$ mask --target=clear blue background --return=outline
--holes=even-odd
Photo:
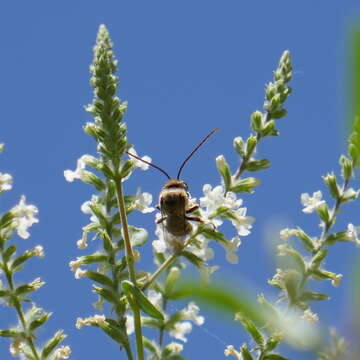
[[[82,125],[91,119],[82,107],[91,101],[88,67],[92,59],[92,49],[99,24],[105,23],[109,29],[119,61],[120,97],[129,101],[127,117],[129,139],[140,154],[148,154],[157,163],[173,175],[182,160],[199,140],[215,127],[222,128],[188,164],[183,173],[183,179],[188,182],[193,196],[200,197],[203,183],[219,184],[214,160],[222,152],[235,168],[238,161],[232,149],[232,139],[236,136],[248,137],[250,112],[262,108],[264,84],[272,79],[272,73],[283,50],[289,49],[292,54],[294,69],[292,85],[294,91],[287,104],[289,115],[277,123],[282,136],[264,140],[260,145],[258,155],[272,160],[271,169],[258,173],[262,183],[255,193],[244,197],[249,215],[256,217],[254,232],[244,239],[239,252],[239,265],[226,264],[223,249],[217,248],[215,263],[222,265],[218,275],[236,287],[246,283],[254,287],[254,293],[262,292],[277,295],[266,282],[273,274],[275,265],[270,244],[280,226],[301,226],[311,235],[319,235],[318,218],[301,213],[300,193],[325,190],[320,177],[330,170],[338,170],[338,157],[344,151],[349,117],[349,72],[350,27],[359,20],[360,4],[356,1],[210,1],[171,1],[167,0],[141,1],[3,1],[0,6],[1,55],[0,70],[1,141],[6,143],[6,151],[1,157],[1,172],[11,172],[15,179],[14,190],[2,197],[1,211],[17,203],[21,194],[26,194],[28,202],[36,204],[40,211],[40,223],[31,229],[32,237],[26,241],[20,240],[21,246],[31,247],[40,243],[45,247],[46,257],[43,261],[34,260],[22,275],[27,281],[40,275],[48,284],[36,294],[36,302],[54,314],[41,336],[47,339],[57,328],[63,328],[69,336],[65,342],[72,347],[72,359],[125,359],[125,353],[119,354],[116,345],[98,330],[93,328],[75,329],[75,319],[96,313],[90,304],[96,300],[88,280],[75,280],[67,262],[85,253],[75,248],[83,227],[88,218],[80,212],[80,205],[90,197],[91,188],[80,182],[65,183],[62,170],[75,168],[77,159],[84,153],[94,153],[95,143],[82,132]],[[350,316],[352,270],[360,251],[350,244],[339,244],[326,260],[328,269],[345,274],[341,286],[334,290],[328,282],[317,287],[333,296],[330,301],[314,307],[326,326],[335,325],[349,338],[354,335]],[[232,344],[238,346],[248,339],[238,325],[220,318],[211,310],[203,327],[194,327],[183,354],[190,359],[222,359],[225,345]],[[140,182],[143,190],[153,193],[155,201],[165,178],[153,170],[134,176],[128,184],[127,193],[134,192]],[[338,229],[344,229],[349,221],[360,226],[359,204],[347,205],[338,222]],[[0,310],[0,329],[15,322],[10,310],[2,306]],[[153,227],[153,215],[131,216],[130,223]],[[142,263],[143,269],[152,270],[150,241]],[[0,341],[1,359],[10,359],[7,339]],[[299,359],[314,358],[304,353],[294,353],[284,347],[283,354]]]

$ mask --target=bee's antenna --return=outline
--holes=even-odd
[[[181,178],[180,177],[181,172],[184,166],[187,162],[193,155],[208,139],[212,134],[219,130],[219,128],[217,128],[213,130],[195,147],[195,148],[187,157],[183,162],[180,167],[177,175],[177,179]]]
[[[128,155],[133,157],[140,161],[141,161],[159,170],[160,171],[170,180],[171,178],[166,171],[165,171],[158,166],[141,158],[136,155],[133,154],[129,152],[126,152]]]

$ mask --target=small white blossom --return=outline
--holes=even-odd
[[[152,196],[151,194],[146,192],[142,193],[140,188],[138,188],[134,201],[134,209],[136,209],[143,213],[149,213],[154,211],[156,209],[153,207],[149,207],[152,201]]]
[[[204,317],[198,315],[200,308],[193,302],[189,302],[187,308],[181,311],[184,317],[184,320],[190,320],[196,324],[197,325],[202,325],[204,322]]]
[[[87,271],[80,268],[79,268],[77,269],[76,269],[75,273],[74,277],[75,275],[75,279],[79,279],[86,276],[87,275]]]
[[[285,228],[280,231],[280,239],[284,241],[286,241],[292,236],[297,236],[298,232],[298,230],[297,229],[293,229]]]
[[[355,242],[357,247],[360,247],[360,241],[359,237],[360,233],[360,226],[354,226],[353,224],[349,223],[347,229],[347,234],[351,241]]]
[[[162,303],[162,295],[161,293],[154,290],[149,290],[147,294],[147,296],[150,302],[155,306],[160,308]]]
[[[26,199],[24,195],[22,195],[19,204],[14,207],[11,211],[14,216],[15,220],[15,225],[18,234],[21,238],[26,239],[30,236],[29,232],[26,230],[30,227],[35,223],[38,223],[39,221],[35,216],[37,215],[38,211],[37,207],[33,205],[26,205]]]
[[[334,287],[338,287],[340,284],[340,282],[343,276],[342,274],[338,274],[333,277],[331,282]]]
[[[55,359],[68,359],[71,353],[71,350],[69,346],[62,346],[55,350],[54,355]]]
[[[199,267],[199,268],[201,279],[203,282],[207,283],[210,281],[210,277],[212,273],[219,269],[220,267],[216,265],[214,266],[207,266],[203,265]]]
[[[230,219],[232,223],[236,228],[240,236],[247,236],[250,232],[251,225],[255,219],[252,217],[247,217],[246,214],[247,209],[239,207],[243,204],[243,199],[237,199],[236,194],[232,192],[227,192],[225,196],[225,188],[221,185],[212,189],[211,185],[205,184],[203,188],[204,197],[200,198],[200,206],[206,209],[201,209],[201,214],[203,218],[207,219],[216,227],[220,226],[223,222],[222,220],[216,217],[220,207],[222,212],[226,212],[226,210],[231,210],[231,215]]]
[[[165,347],[170,350],[172,354],[172,355],[176,355],[180,354],[183,350],[183,345],[175,342],[172,342]]]
[[[97,217],[94,213],[91,207],[93,206],[97,206],[98,207],[102,210],[106,210],[104,205],[100,203],[100,200],[98,196],[94,195],[92,195],[91,200],[89,200],[85,202],[81,205],[81,210],[84,214],[91,215],[90,220],[93,223],[97,223],[99,222]]]
[[[278,254],[278,256],[284,256],[288,255],[288,247],[286,245],[282,244],[281,244],[277,246]]]
[[[241,243],[241,241],[239,237],[233,237],[232,239],[225,244],[221,244],[224,248],[226,252],[226,258],[229,263],[234,264],[238,263],[238,257],[235,253],[240,245]]]
[[[134,333],[134,317],[131,315],[127,314],[126,317],[126,331],[128,335],[132,335],[130,334]]]
[[[143,170],[147,170],[149,167],[149,165],[133,157],[131,157],[131,160],[134,162],[135,166]],[[128,152],[134,155],[138,156],[137,153],[134,148],[130,148]],[[144,156],[140,158],[148,162],[151,162],[151,158],[148,156]]]
[[[41,245],[37,245],[34,249],[33,251],[34,251],[35,256],[37,256],[41,258],[43,258],[45,256],[43,248]]]
[[[184,342],[187,342],[185,335],[191,332],[192,328],[192,324],[190,322],[186,321],[182,322],[179,322],[175,324],[173,329],[169,332],[171,336],[175,338]]]
[[[71,271],[74,271],[75,272],[83,263],[82,257],[77,257],[77,259],[72,261],[70,261],[69,265],[71,269]]]
[[[45,284],[45,283],[43,280],[42,282],[39,276],[38,278],[37,278],[27,285],[33,289],[33,290],[37,290]]]
[[[224,354],[226,357],[232,355],[236,356],[237,360],[238,359],[242,359],[242,357],[240,358],[240,354],[236,351],[233,345],[228,345],[224,352]]]
[[[317,314],[312,312],[310,309],[308,309],[304,311],[302,318],[306,320],[311,323],[317,323],[319,320],[319,318]]]
[[[106,320],[104,315],[100,315],[96,314],[96,315],[86,318],[82,319],[83,318],[77,318],[76,324],[76,328],[80,329],[81,328],[84,326],[96,325],[103,326],[106,324]]]
[[[360,190],[357,190],[357,191],[352,188],[349,188],[344,192],[342,196],[343,200],[348,200],[346,201],[353,200],[354,200],[359,196]]]
[[[100,296],[99,296],[98,300],[96,302],[92,303],[92,306],[96,309],[100,311],[104,310],[104,305],[103,307],[104,301]]]
[[[85,168],[86,166],[86,160],[88,157],[88,155],[84,155],[78,159],[77,162],[77,169],[76,167],[75,171],[69,170],[65,170],[64,172],[64,176],[67,182],[72,182],[76,179],[81,179],[82,176]]]
[[[76,244],[79,250],[80,249],[85,249],[87,246],[87,236],[84,236],[76,242]]]
[[[250,233],[249,229],[251,229],[253,225],[251,225],[254,221],[256,219],[252,218],[254,217],[246,216],[247,208],[243,207],[245,208],[240,208],[235,211],[234,210],[235,219],[232,218],[230,219],[234,227],[236,227],[239,236],[246,236]]]
[[[12,356],[14,357],[18,357],[19,355],[23,350],[23,348],[25,345],[23,338],[19,337],[15,338],[14,339],[10,346],[9,350]]]
[[[7,191],[12,189],[12,185],[13,179],[11,175],[6,173],[0,173],[0,192]]]
[[[191,252],[197,256],[205,261],[205,262],[214,258],[214,253],[213,249],[208,247],[210,240],[201,235],[200,235],[196,237],[197,241],[197,242],[196,246],[191,244],[187,246],[187,250]]]
[[[322,192],[320,191],[316,191],[318,192],[314,192],[312,197],[307,193],[305,193],[301,194],[301,202],[304,207],[303,212],[307,214],[309,214],[316,210],[318,207],[325,203],[325,202],[322,198]]]

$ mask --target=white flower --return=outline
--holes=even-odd
[[[306,320],[311,323],[315,323],[319,321],[319,318],[317,314],[312,312],[310,309],[306,309],[308,310],[305,310],[302,316],[302,318]]]
[[[333,277],[331,282],[334,287],[338,287],[340,284],[340,282],[343,276],[342,274],[338,274]]]
[[[216,266],[207,266],[203,265],[199,267],[200,275],[202,281],[206,283],[207,283],[210,281],[210,277],[212,273],[219,269],[219,266],[215,265]]]
[[[30,236],[29,232],[26,230],[30,227],[35,223],[37,223],[40,221],[35,217],[39,210],[33,205],[26,205],[26,199],[24,195],[22,195],[19,204],[14,207],[11,211],[14,216],[15,220],[15,225],[18,234],[21,238],[26,239]]]
[[[236,350],[235,350],[233,345],[228,345],[224,352],[224,354],[226,357],[230,355],[234,355],[237,356],[237,354],[238,354]]]
[[[156,290],[149,290],[147,294],[147,296],[150,302],[155,306],[161,308],[162,300],[162,294],[159,292],[154,291]]]
[[[250,230],[253,226],[251,225],[254,221],[255,220],[253,217],[247,216],[246,215],[247,208],[243,207],[245,208],[240,208],[234,211],[233,214],[235,216],[234,220],[233,218],[230,219],[234,227],[236,227],[239,236],[246,236],[250,234],[249,228]]]
[[[128,315],[127,313],[126,318],[126,331],[128,335],[132,335],[130,334],[134,333],[134,319],[132,315]]]
[[[65,170],[64,172],[64,176],[67,182],[72,182],[76,179],[81,179],[82,176],[85,168],[86,166],[86,160],[88,156],[89,155],[84,155],[78,159],[77,162],[77,169],[76,167],[75,171],[69,170]]]
[[[171,351],[172,355],[176,355],[180,354],[183,350],[183,345],[175,342],[171,342],[165,347]]]
[[[104,315],[100,315],[96,314],[96,315],[84,319],[80,318],[77,318],[76,324],[76,328],[80,329],[81,328],[84,326],[89,325],[87,326],[98,324],[96,325],[103,326],[106,324],[106,320]]]
[[[149,213],[154,211],[156,209],[153,207],[149,207],[152,201],[152,196],[151,194],[146,192],[142,193],[140,188],[138,188],[134,201],[134,208],[138,210],[143,213]]]
[[[226,252],[226,258],[229,263],[234,264],[238,263],[238,257],[235,253],[240,245],[241,243],[241,241],[239,237],[235,237],[233,238],[225,244],[221,244],[224,248]]]
[[[77,259],[72,261],[70,261],[69,265],[71,269],[71,271],[76,271],[83,263],[83,261],[82,257],[77,257]]]
[[[359,237],[360,233],[360,226],[354,226],[353,224],[349,223],[347,229],[347,234],[351,241],[355,242],[358,247],[360,246],[360,241]]]
[[[34,251],[35,256],[37,256],[41,258],[43,258],[45,256],[43,248],[41,245],[37,245],[34,249],[33,251]]]
[[[187,250],[191,252],[206,262],[206,261],[211,259],[214,258],[214,251],[213,249],[208,247],[210,240],[199,234],[196,238],[196,245],[191,244],[187,246]]]
[[[149,165],[133,157],[131,157],[131,160],[134,162],[135,166],[143,170],[147,170],[149,167]],[[134,155],[138,156],[137,153],[134,148],[130,148],[128,152]],[[151,162],[151,158],[148,156],[143,156],[145,157],[141,157],[141,159],[147,161],[147,162]]]
[[[79,250],[80,249],[85,249],[87,246],[87,234],[84,230],[82,238],[77,241],[76,244]]]
[[[204,197],[200,198],[200,203],[201,207],[206,207],[206,213],[210,215],[216,211],[221,205],[229,209],[235,209],[242,205],[242,199],[237,199],[235,193],[229,192],[224,196],[225,191],[222,185],[217,186],[212,189],[212,186],[208,184],[204,184],[203,189]]]
[[[297,236],[298,232],[298,230],[297,229],[293,229],[285,228],[280,231],[280,239],[284,241],[286,241],[292,236]]]
[[[184,322],[179,322],[174,325],[173,329],[169,332],[171,336],[175,338],[184,342],[187,342],[185,335],[191,332],[192,328],[192,324],[190,322],[186,321]]]
[[[312,197],[307,193],[305,193],[301,194],[301,202],[304,207],[303,212],[309,214],[313,212],[315,210],[320,206],[326,202],[322,199],[322,192],[320,191],[316,191],[318,192],[314,192]]]
[[[46,282],[41,281],[41,279],[39,277],[35,279],[30,283],[27,285],[34,290],[37,290],[42,287],[45,283]]]
[[[71,350],[69,346],[62,346],[55,350],[54,355],[55,359],[68,359],[71,353]]]
[[[184,317],[184,320],[189,320],[193,321],[196,325],[202,325],[204,322],[204,317],[198,315],[200,308],[193,302],[189,302],[187,308],[181,311]]]
[[[12,356],[14,357],[18,357],[18,356],[23,350],[24,344],[25,346],[24,339],[20,337],[16,337],[11,344],[9,350]]]
[[[5,174],[1,173],[0,174],[0,190],[1,192],[9,190],[13,187],[12,186],[13,179],[11,175],[6,173]]]
[[[246,216],[247,208],[241,208],[243,201],[242,199],[237,199],[236,194],[232,192],[227,192],[226,195],[223,186],[216,186],[213,190],[210,184],[205,184],[203,187],[203,192],[205,197],[200,198],[200,203],[201,207],[205,207],[206,209],[201,209],[201,214],[203,218],[207,219],[216,227],[220,226],[223,222],[218,216],[218,212],[223,212],[226,217],[226,210],[231,211],[231,216],[228,216],[233,225],[235,226],[240,236],[245,236],[250,233],[249,229],[251,229],[254,218]]]
[[[74,277],[75,275],[75,279],[79,279],[86,276],[87,275],[87,271],[80,268],[79,268],[77,269],[76,269],[75,273]]]
[[[81,210],[84,214],[91,215],[90,220],[90,221],[94,223],[98,223],[99,222],[97,217],[94,213],[91,208],[91,206],[98,206],[100,209],[105,210],[105,206],[100,203],[100,200],[98,196],[94,195],[92,195],[91,200],[89,200],[85,202],[81,205]]]

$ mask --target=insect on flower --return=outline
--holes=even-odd
[[[216,128],[207,135],[195,148],[187,157],[183,162],[179,168],[178,173],[176,178],[172,178],[168,173],[155,164],[148,162],[133,154],[127,152],[127,154],[159,170],[168,178],[168,182],[163,187],[159,196],[159,205],[156,207],[162,212],[162,216],[156,223],[164,223],[166,230],[171,234],[175,236],[184,236],[192,232],[192,226],[189,220],[192,221],[202,222],[202,218],[194,216],[187,215],[195,211],[199,208],[199,204],[194,204],[190,202],[190,195],[188,191],[188,186],[184,181],[180,180],[180,176],[185,164],[213,133],[220,129]]]

